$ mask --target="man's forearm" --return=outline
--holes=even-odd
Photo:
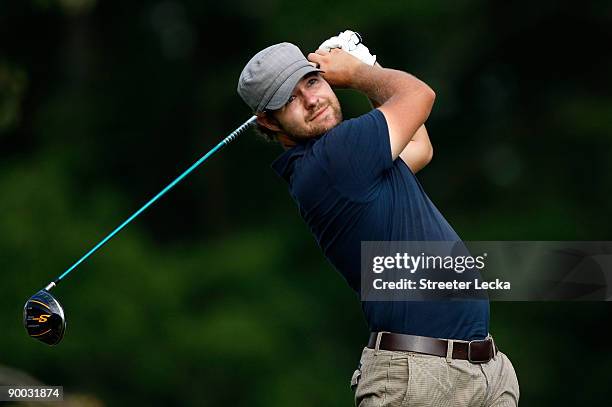
[[[373,108],[375,108],[375,109],[381,106],[380,104],[369,98],[368,99]],[[377,67],[382,68],[382,66],[377,62],[375,62],[374,66]]]
[[[373,108],[377,108],[381,106],[381,104],[376,102],[373,100],[369,98],[368,98]],[[377,60],[374,64],[375,67],[383,68]]]
[[[365,94],[375,108],[379,107],[385,103],[395,95],[399,93],[408,97],[411,93],[418,96],[424,89],[430,89],[427,85],[417,78],[405,72],[381,67],[380,65],[370,66],[363,64],[357,67],[351,79],[350,87]]]

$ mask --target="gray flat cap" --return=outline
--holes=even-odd
[[[311,72],[319,72],[320,70],[312,66],[298,47],[290,43],[284,42],[267,47],[258,53],[246,64],[239,78],[237,90],[242,99],[257,113],[267,110],[275,110],[281,108],[288,100],[297,84],[303,76]]]

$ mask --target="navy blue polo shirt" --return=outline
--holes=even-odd
[[[459,237],[428,197],[416,177],[401,158],[392,160],[387,122],[381,111],[375,109],[357,118],[345,121],[321,136],[304,142],[284,152],[271,166],[288,183],[290,193],[325,256],[344,277],[352,289],[359,293],[360,281],[360,259],[361,241],[459,241]],[[469,340],[484,338],[488,334],[489,316],[489,303],[485,300],[467,300],[463,301],[396,301],[392,302],[362,301],[362,308],[371,331],[384,331],[442,338]]]

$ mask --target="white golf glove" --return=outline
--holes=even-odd
[[[359,34],[350,30],[343,31],[336,36],[330,38],[322,43],[318,48],[329,51],[333,48],[340,48],[359,59],[366,64],[373,66],[376,61],[376,55],[372,55],[367,47],[361,42],[361,38]]]

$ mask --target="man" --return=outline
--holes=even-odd
[[[346,39],[353,38],[353,32],[346,32],[327,41],[306,59],[298,47],[289,43],[276,44],[261,51],[249,61],[240,75],[238,93],[257,115],[257,122],[261,131],[277,140],[286,150],[273,164],[274,170],[288,182],[290,193],[323,252],[356,292],[360,290],[360,242],[365,241],[460,241],[459,237],[426,195],[414,174],[431,160],[432,150],[424,124],[432,108],[435,95],[429,86],[405,72],[380,67],[362,44]],[[518,404],[519,392],[515,372],[508,358],[496,348],[489,334],[489,301],[362,301],[362,308],[372,334],[351,381],[357,406],[514,406]],[[375,109],[357,118],[343,121],[339,102],[331,87],[356,89],[372,100]]]

